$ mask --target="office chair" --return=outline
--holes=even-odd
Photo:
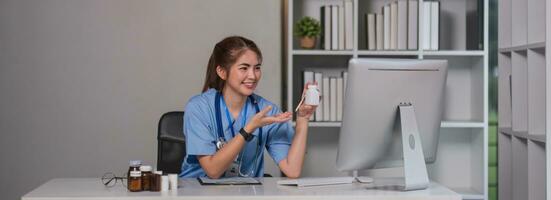
[[[183,132],[183,121],[184,111],[171,111],[173,112],[168,112],[162,115],[159,121],[158,130],[158,134],[157,138],[158,142],[158,151],[157,168],[165,173],[174,173],[179,174],[181,170],[181,166],[184,158],[186,154],[186,147],[185,140]],[[272,175],[268,174],[264,174],[264,177],[272,177]]]
[[[158,143],[158,151],[157,168],[165,173],[174,173],[179,174],[181,169],[182,162],[186,154],[186,147],[185,140],[183,132],[183,121],[184,111],[171,111],[173,112],[168,112],[162,115],[159,121],[158,128],[158,133],[157,137]]]

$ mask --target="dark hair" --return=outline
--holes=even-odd
[[[217,66],[221,66],[227,73],[229,75],[230,68],[237,60],[246,50],[250,50],[256,53],[260,63],[262,60],[262,55],[260,50],[254,42],[246,38],[239,36],[230,36],[217,43],[214,48],[208,62],[204,86],[202,91],[204,92],[211,88],[221,91],[225,84],[225,80],[221,79],[218,75],[216,71]]]

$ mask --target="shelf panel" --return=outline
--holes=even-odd
[[[420,54],[420,51],[414,50],[416,51],[398,50],[379,51],[365,50],[359,50],[358,53],[358,55],[381,55],[396,56],[411,55],[416,56]]]
[[[544,135],[536,135],[528,134],[527,136],[529,140],[542,143],[546,143],[546,136]]]
[[[498,105],[498,122],[500,127],[506,127],[511,128],[511,75],[512,69],[511,56],[510,51],[506,53],[498,54],[498,64],[499,68],[498,81],[498,100],[499,98]]]
[[[309,127],[341,127],[342,122],[309,122]],[[296,122],[293,122],[293,126],[295,126]]]
[[[444,128],[484,128],[485,124],[483,122],[467,121],[442,121],[441,123],[441,127]],[[309,127],[341,127],[342,123],[339,121],[335,121],[337,122],[309,122]],[[293,122],[293,126],[295,126],[296,122]]]
[[[470,188],[455,188],[451,187],[450,189],[457,193],[461,195],[463,200],[484,200],[485,198],[483,194],[482,193]]]
[[[521,139],[529,139],[533,141],[546,143],[545,142],[545,135],[538,135],[528,134],[527,132],[519,131],[514,131],[510,128],[509,127],[505,127],[503,128],[499,128],[499,132],[500,132],[507,135],[514,136]]]
[[[509,127],[500,127],[499,130],[499,132],[509,135],[513,135],[513,132],[511,128]]]
[[[514,51],[525,51],[528,49],[538,49],[545,48],[545,42],[536,42],[538,43],[534,43],[528,44],[515,46],[511,47],[503,48],[499,48],[499,52],[504,53]]]
[[[441,127],[446,128],[484,128],[486,123],[482,122],[464,121],[442,121],[441,123]]]
[[[528,133],[523,131],[512,131],[512,135],[518,138],[524,139],[528,139]]]
[[[422,55],[447,56],[484,56],[485,54],[485,52],[481,50],[463,51],[444,50],[442,51],[430,51],[427,50],[423,51]]]
[[[340,50],[336,51],[330,50],[292,50],[292,54],[295,55],[352,55],[354,54],[352,50]]]

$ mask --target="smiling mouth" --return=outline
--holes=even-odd
[[[254,87],[256,84],[256,82],[242,82],[242,84],[243,84],[247,87]]]

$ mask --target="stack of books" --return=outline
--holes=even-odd
[[[419,5],[418,0],[398,0],[385,5],[381,9],[381,13],[370,13],[366,14],[366,26],[367,50],[418,50],[419,14]],[[423,23],[425,24],[424,28],[423,43],[423,49],[428,50],[438,50],[439,38],[439,13],[440,5],[438,1],[426,1],[422,3],[424,7]]]
[[[322,48],[326,50],[353,50],[353,0],[344,0],[337,3],[326,4],[320,7],[320,19],[322,28],[322,34],[321,38]]]
[[[346,89],[346,85],[348,74],[348,72],[344,71],[340,72],[341,76],[329,76],[322,72],[308,71],[304,71],[304,84],[317,82],[322,98],[318,106],[312,119],[310,120],[317,121],[342,121],[343,105],[344,98]]]

